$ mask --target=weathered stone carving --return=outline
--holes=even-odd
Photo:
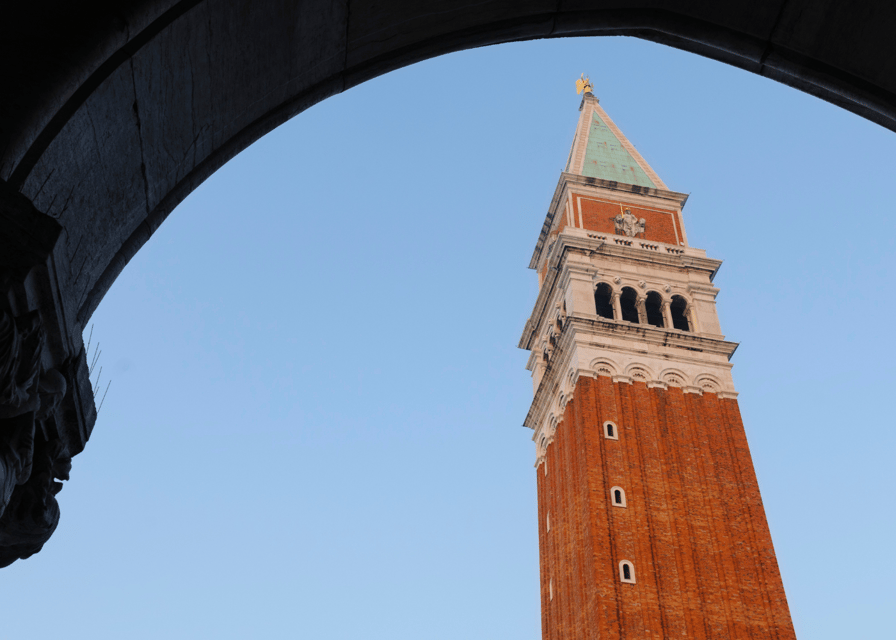
[[[644,232],[646,227],[646,221],[643,217],[640,220],[633,215],[629,209],[625,209],[623,213],[614,217],[615,231],[616,235],[624,235],[628,237],[634,237]]]
[[[0,567],[4,567],[21,558],[26,558],[40,550],[55,530],[59,519],[59,508],[54,496],[63,488],[56,478],[68,480],[71,460],[54,427],[49,429],[47,422],[54,420],[54,411],[64,396],[68,386],[65,377],[55,369],[41,370],[41,357],[45,341],[38,312],[32,312],[15,318],[0,309]]]
[[[81,325],[74,323],[75,309],[67,306],[58,260],[64,259],[57,244],[63,228],[55,219],[36,209],[28,199],[0,179],[0,568],[38,552],[55,531],[61,513],[56,498],[71,470],[71,458],[83,450],[97,417],[82,338]]]
[[[45,440],[39,432],[33,440],[34,446],[29,478],[15,489],[0,520],[0,567],[4,567],[19,559],[25,559],[38,552],[49,539],[58,525],[60,510],[55,497],[63,485],[55,479],[68,480],[71,467],[71,460],[59,439]],[[29,423],[34,427],[34,420]],[[22,419],[29,414],[23,414]]]
[[[0,519],[12,497],[15,487],[26,482],[31,476],[34,446],[34,414],[30,412],[14,418],[3,420],[0,435]]]
[[[0,311],[0,419],[13,417],[27,411],[34,411],[40,403],[36,388],[44,339],[40,326],[39,316],[36,311],[14,320],[8,313]]]

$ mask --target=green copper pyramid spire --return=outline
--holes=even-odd
[[[666,186],[600,106],[597,98],[590,92],[586,92],[583,98],[579,123],[565,171],[571,173],[620,183],[652,188],[668,189]]]
[[[592,116],[581,174],[588,177],[593,177],[630,184],[655,188],[657,186],[648,176],[609,128],[596,113],[592,111]]]

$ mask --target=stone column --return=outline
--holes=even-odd
[[[647,316],[646,311],[646,298],[639,295],[636,302],[636,307],[638,314],[639,319],[639,323],[644,325],[648,324]]]
[[[690,327],[691,332],[696,333],[700,333],[700,328],[698,322],[698,315],[696,311],[695,305],[689,303],[685,310],[685,316],[688,320]]]
[[[612,304],[614,312],[614,320],[618,321],[622,321],[621,301],[620,300],[621,296],[620,292],[614,290],[612,293]]]
[[[671,303],[668,299],[663,299],[661,307],[664,321],[665,328],[670,329],[674,328],[671,313]]]

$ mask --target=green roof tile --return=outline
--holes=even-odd
[[[656,186],[625,148],[609,128],[599,117],[596,113],[592,113],[592,120],[589,132],[582,171],[582,175],[629,184],[655,188]]]

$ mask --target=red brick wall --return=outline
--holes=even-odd
[[[543,465],[537,468],[543,640],[644,639],[795,639],[794,632],[736,400],[720,399],[714,394],[683,394],[680,389],[648,389],[644,383],[625,384],[603,377],[580,379],[546,455],[547,475]],[[624,558],[633,562],[637,584],[621,583],[617,563]],[[611,507],[609,489],[617,484],[626,491],[627,508]],[[604,439],[602,425],[604,420],[616,422],[620,439]],[[553,601],[549,594],[549,581],[553,580]],[[551,528],[545,527],[549,512]]]
[[[596,200],[581,197],[581,205],[582,223],[585,229],[606,233],[616,233],[613,218],[623,212],[625,208],[630,209],[632,214],[639,219],[645,219],[646,229],[643,235],[644,239],[678,245],[683,239],[680,229],[680,218],[676,219],[678,215],[675,211],[669,210],[645,209],[626,204]]]
[[[618,202],[591,199],[574,194],[573,218],[575,226],[598,232],[612,234],[616,232],[613,218],[627,208],[639,219],[645,219],[646,227],[642,239],[678,245],[684,241],[681,216],[679,211],[641,208]],[[565,205],[556,214],[556,223],[545,240],[544,251],[546,252],[562,230],[567,226],[567,212]],[[547,264],[545,261],[539,272],[542,280],[546,272]],[[581,208],[581,219],[579,214]]]

